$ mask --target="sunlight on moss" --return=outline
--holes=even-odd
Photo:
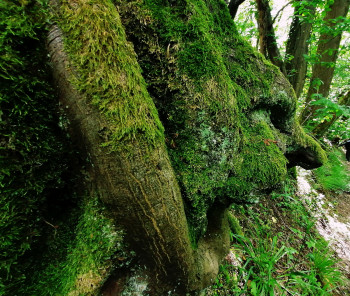
[[[79,0],[72,4],[67,1],[62,1],[60,12],[60,25],[65,34],[65,49],[69,53],[73,66],[78,74],[73,81],[79,91],[81,91],[92,104],[99,108],[101,112],[112,126],[112,130],[108,132],[108,139],[105,144],[113,150],[120,148],[125,149],[125,142],[120,141],[137,139],[149,145],[153,145],[160,141],[164,141],[163,128],[159,120],[157,111],[147,91],[146,86],[131,43],[126,41],[125,33],[115,6],[109,0],[97,1],[87,1]]]

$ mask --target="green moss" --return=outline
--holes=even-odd
[[[47,200],[58,195],[62,200],[66,199],[64,188],[72,177],[68,172],[72,154],[65,133],[60,129],[54,90],[50,84],[50,75],[44,41],[46,37],[45,20],[47,11],[43,5],[26,1],[0,1],[0,138],[0,280],[0,295],[18,295],[12,289],[22,286],[25,277],[22,263],[29,255],[43,233],[45,226],[43,221]]]
[[[327,155],[325,151],[323,150],[318,142],[310,136],[306,134],[296,119],[295,118],[294,125],[292,131],[292,135],[291,139],[293,142],[289,144],[289,149],[291,150],[295,147],[301,147],[305,148],[309,147],[314,154],[315,158],[315,160],[321,164],[323,164],[327,162]]]
[[[242,228],[237,218],[230,212],[228,216],[228,219],[231,232],[235,235],[244,236]]]
[[[27,277],[25,284],[17,288],[16,295],[35,295],[39,296],[56,295],[97,295],[100,288],[113,268],[118,267],[115,258],[120,258],[119,264],[124,265],[128,263],[127,254],[124,250],[123,237],[122,231],[116,230],[112,220],[107,218],[106,210],[102,205],[97,196],[90,196],[86,196],[80,207],[68,210],[66,214],[61,216],[55,223],[56,229],[50,227],[50,232],[40,246],[42,253],[32,257],[31,265],[27,267],[26,273]]]
[[[193,237],[197,239],[206,231],[206,213],[215,201],[247,201],[251,192],[278,186],[287,174],[285,153],[287,148],[289,133],[293,130],[296,99],[292,89],[277,68],[267,61],[239,36],[224,1],[197,1],[187,0],[172,2],[157,0],[134,0],[125,4],[117,0],[129,38],[133,40],[150,92],[154,99],[163,122],[171,160],[179,182],[186,205],[186,211]],[[315,142],[308,142],[307,145],[317,146]],[[146,28],[141,24],[147,24]]]
[[[241,153],[243,154],[243,162],[240,171],[240,176],[248,181],[249,180],[253,180],[250,182],[257,184],[260,189],[273,187],[282,181],[285,177],[287,172],[286,169],[286,165],[287,161],[282,151],[277,145],[274,135],[267,123],[263,120],[259,120],[253,127],[249,126],[244,132],[247,137],[247,143],[243,148]]]
[[[164,141],[163,128],[159,120],[157,111],[148,93],[131,43],[127,42],[117,9],[109,0],[95,1],[75,1],[74,5],[66,1],[62,1],[60,11],[60,25],[65,34],[64,42],[66,50],[69,54],[77,74],[74,84],[86,97],[92,104],[99,108],[101,112],[110,124],[109,139],[105,144],[112,149],[124,148],[125,140],[131,140],[135,139],[148,145],[153,145],[160,141]]]
[[[205,77],[211,77],[217,73],[217,65],[216,54],[209,51],[204,40],[199,40],[189,44],[186,51],[180,52],[179,57],[179,65],[190,78],[195,80],[204,78]],[[198,65],[202,65],[202,67],[198,67]]]

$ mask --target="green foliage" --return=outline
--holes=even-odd
[[[349,119],[345,117],[341,117],[343,118],[338,119],[327,132],[327,138],[332,140],[335,139],[339,138],[340,139],[346,139],[350,138],[350,132]]]
[[[248,271],[247,276],[250,280],[249,285],[247,281],[247,287],[251,294],[255,296],[262,295],[274,295],[276,289],[278,291],[278,282],[276,277],[277,271],[277,265],[286,255],[294,253],[294,249],[287,250],[283,244],[281,247],[277,247],[278,236],[270,237],[263,236],[264,239],[259,240],[257,244],[251,240],[236,236],[237,242],[244,247],[244,256],[248,256],[243,268]]]
[[[295,195],[292,183],[288,181],[282,189],[261,200],[259,204],[247,206],[233,206],[234,214],[239,220],[244,230],[244,236],[237,234],[233,236],[232,251],[236,255],[236,260],[228,259],[227,263],[222,266],[216,282],[208,292],[208,295],[315,295],[333,295],[333,290],[342,282],[341,274],[335,267],[336,261],[329,249],[327,243],[314,232],[315,219],[311,217],[301,200]]]
[[[246,5],[241,5],[240,9],[240,13],[236,15],[235,19],[235,23],[238,31],[240,35],[246,39],[253,45],[257,43],[259,33],[256,25],[255,14],[257,13],[256,8],[256,3],[253,1],[248,1],[250,2]]]
[[[311,66],[318,64],[328,68],[334,68],[334,74],[329,92],[325,98],[320,94],[316,94],[312,95],[311,105],[316,105],[317,111],[310,116],[305,124],[306,128],[311,131],[320,124],[324,122],[335,121],[331,128],[322,132],[314,131],[317,136],[326,136],[329,140],[337,136],[341,136],[346,138],[349,134],[349,130],[344,122],[348,118],[349,108],[338,102],[340,98],[339,94],[344,93],[348,90],[349,80],[348,70],[349,52],[346,38],[349,38],[342,32],[349,32],[349,17],[340,17],[326,21],[324,18],[334,1],[322,1],[320,8],[323,11],[318,11],[314,21],[312,35],[310,39],[310,52],[305,58]],[[318,47],[322,49],[325,45],[320,44],[319,38],[322,34],[330,39],[343,34],[342,40],[338,49],[329,49],[323,52],[317,52]],[[317,78],[312,81],[312,85],[309,83],[305,85],[305,95],[308,89],[312,90],[313,88],[317,90],[324,83]],[[337,58],[335,62],[327,62],[327,56],[333,54],[337,51]],[[307,76],[311,76],[311,67],[309,67],[309,72]],[[301,100],[305,99],[302,96]],[[338,117],[333,118],[333,115]]]
[[[346,138],[350,135],[350,131],[348,125],[344,125],[344,121],[346,122],[350,115],[350,106],[340,104],[341,100],[337,102],[337,98],[331,98],[333,99],[323,97],[321,94],[313,94],[313,100],[309,105],[316,105],[317,109],[314,113],[312,119],[305,123],[305,129],[312,131],[320,124],[334,120],[334,118],[337,118],[336,124],[332,124],[330,129],[328,129],[326,134],[327,138],[331,139],[337,137]]]
[[[63,189],[66,183],[68,163],[71,156],[65,135],[58,126],[59,119],[57,112],[54,92],[49,83],[50,79],[50,71],[47,65],[45,46],[45,19],[47,12],[42,2],[34,2],[30,4],[24,1],[0,1],[0,137],[0,263],[0,291],[5,287],[20,286],[24,278],[24,274],[19,262],[25,257],[42,232],[44,225],[44,214],[47,200],[57,195],[64,201],[65,197]]]
[[[316,177],[318,182],[323,188],[327,190],[338,191],[348,191],[350,182],[350,174],[348,173],[348,169],[345,163],[345,158],[343,153],[337,149],[332,149],[328,154],[328,162],[324,165],[314,171]]]

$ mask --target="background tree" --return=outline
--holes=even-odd
[[[310,0],[311,1],[294,1],[294,12],[286,47],[285,64],[288,79],[292,85],[296,93],[297,97],[300,97],[304,87],[307,71],[307,61],[305,58],[309,52],[309,40],[311,36],[313,19],[314,19],[318,2]]]
[[[240,5],[246,0],[231,0],[230,2],[229,0],[228,6],[230,14],[232,18],[233,19],[234,19],[237,13],[239,6]]]
[[[280,68],[281,72],[285,75],[287,75],[284,63],[278,47],[273,25],[273,19],[272,19],[270,6],[268,0],[256,0],[257,8],[257,16],[258,14],[257,20],[259,32],[259,50],[266,58],[270,59],[272,63]]]
[[[331,83],[333,78],[335,65],[337,58],[343,29],[342,25],[347,14],[348,13],[350,1],[344,0],[336,0],[334,1],[330,1],[326,7],[326,14],[324,20],[324,31],[322,31],[318,42],[317,53],[317,60],[313,66],[312,71],[312,76],[310,82],[310,86],[305,101],[306,107],[300,115],[300,119],[302,124],[313,117],[314,113],[318,109],[317,105],[310,105],[311,101],[316,98],[327,98],[329,94]]]
[[[349,4],[347,1],[330,1],[325,3],[318,1],[295,1],[291,3],[294,7],[294,16],[290,27],[289,34],[285,51],[285,57],[282,61],[279,47],[284,45],[278,46],[275,35],[274,22],[277,18],[279,13],[288,6],[288,3],[281,8],[273,19],[268,1],[256,1],[258,13],[257,22],[259,30],[259,45],[260,51],[283,71],[292,85],[302,104],[304,97],[299,97],[302,95],[307,75],[307,69],[312,66],[312,84],[307,84],[308,91],[304,102],[308,107],[303,109],[301,116],[301,122],[309,128],[315,135],[320,135],[314,127],[322,121],[326,121],[333,117],[330,114],[336,109],[338,114],[347,112],[345,107],[339,107],[334,98],[332,102],[328,96],[334,70],[338,54],[342,32],[348,28],[348,23],[345,17],[347,13]],[[320,108],[314,102],[318,100],[318,105],[326,109],[325,111],[315,111]],[[268,55],[267,51],[267,43],[272,49]],[[336,90],[335,86],[334,91],[343,94],[345,90]],[[323,13],[319,18],[318,13],[323,8]],[[316,52],[314,53],[315,44],[318,44]],[[312,45],[312,52],[309,51],[309,45]],[[268,42],[262,42],[263,39],[267,40],[270,38]],[[344,88],[346,82],[340,87]],[[322,100],[326,97],[328,101]],[[276,64],[276,60],[281,62]],[[284,72],[284,67],[288,71]],[[335,120],[340,117],[335,116]]]

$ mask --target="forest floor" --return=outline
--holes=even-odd
[[[232,228],[232,240],[231,251],[226,260],[220,268],[220,273],[213,286],[200,295],[210,296],[243,295],[321,295],[344,296],[350,295],[350,196],[347,172],[350,172],[350,163],[346,162],[342,152],[338,151],[336,164],[333,157],[324,169],[322,174],[338,184],[342,180],[344,186],[337,189],[326,189],[325,183],[321,183],[318,174],[316,180],[316,172],[298,168],[296,181],[292,178],[287,180],[281,188],[259,197],[255,203],[243,205],[232,206],[232,213],[236,220],[236,229]],[[338,169],[334,175],[334,166],[342,171],[341,175]]]
[[[346,279],[350,280],[350,192],[338,191],[340,192],[328,191],[319,192],[313,188],[314,181],[312,172],[299,168],[298,171],[298,192],[301,198],[312,199],[314,207],[311,211],[312,211],[317,219],[316,226],[318,233],[328,242],[330,247],[335,253],[339,260],[337,264],[338,267]],[[346,281],[343,287],[338,287],[338,291],[339,295],[349,295],[350,287],[350,283]],[[350,170],[350,162],[345,163],[349,172]]]

